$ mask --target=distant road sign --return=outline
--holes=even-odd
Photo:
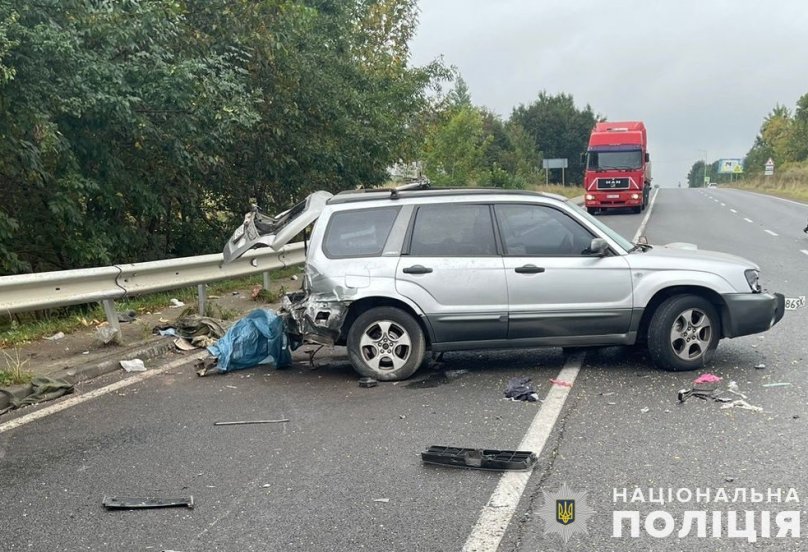
[[[568,158],[559,158],[557,159],[544,159],[542,165],[544,169],[564,169],[568,168]]]
[[[764,169],[764,175],[766,176],[770,176],[774,174],[774,163],[773,161],[770,157],[766,163],[765,162]]]
[[[741,159],[720,159],[719,162],[718,172],[722,174],[737,174],[743,172],[743,165]]]

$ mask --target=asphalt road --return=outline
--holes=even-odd
[[[501,393],[510,377],[529,375],[544,398],[568,358],[558,349],[446,354],[443,362],[422,370],[410,381],[361,389],[344,356],[329,358],[329,364],[313,370],[302,361],[284,372],[256,369],[199,379],[189,366],[182,366],[0,434],[0,534],[2,550],[161,550],[191,551],[358,550],[460,550],[477,526],[480,514],[502,479],[499,473],[422,466],[419,453],[431,444],[510,449],[518,447],[542,404],[507,401]],[[798,550],[808,548],[797,538],[729,538],[726,522],[722,538],[679,537],[653,538],[643,527],[638,537],[613,538],[612,511],[669,512],[681,529],[684,510],[803,510],[801,503],[614,503],[614,489],[676,489],[775,489],[807,491],[805,425],[807,421],[805,312],[789,310],[781,323],[766,334],[722,341],[710,371],[732,381],[764,412],[721,408],[721,404],[693,399],[677,405],[676,395],[695,375],[657,372],[641,349],[609,348],[589,351],[540,455],[498,548],[503,551],[574,550]],[[760,264],[764,286],[791,296],[808,294],[808,239],[802,234],[808,207],[736,191],[661,189],[645,231],[650,243],[691,242],[702,248],[739,253]],[[573,534],[565,545],[559,534],[545,534],[544,493],[556,493],[563,483],[587,496],[577,502],[579,515],[591,507],[586,533]],[[107,512],[101,505],[104,495],[173,497],[193,495],[196,508]],[[631,239],[645,215],[605,214],[600,219]],[[285,418],[288,423],[214,427],[215,421]],[[116,374],[82,386],[82,393],[124,378]]]

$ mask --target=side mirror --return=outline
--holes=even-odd
[[[650,160],[650,154],[646,152],[645,155],[645,162],[649,162]]]
[[[586,252],[591,255],[595,256],[604,257],[608,249],[608,244],[606,240],[602,238],[593,238],[591,242],[589,247]]]

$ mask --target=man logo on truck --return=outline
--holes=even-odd
[[[647,149],[647,138],[644,123],[637,121],[631,122],[605,122],[597,123],[590,136],[586,159],[584,178],[585,198],[585,205],[588,211],[593,214],[604,209],[629,208],[636,213],[642,212],[648,204],[651,186],[651,171],[650,156]]]

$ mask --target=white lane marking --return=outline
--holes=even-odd
[[[737,214],[737,210],[732,208],[731,207],[730,211],[735,214]]]
[[[744,220],[750,223],[753,223],[753,220],[750,219],[745,217]]]
[[[155,369],[151,369],[128,378],[89,392],[69,398],[60,402],[19,418],[0,424],[0,433],[14,429],[26,424],[114,391],[138,383],[192,361],[206,357],[209,353],[205,350],[201,352],[178,359]]]
[[[722,202],[719,204],[723,207],[727,206],[726,205],[726,204]]]
[[[803,254],[808,255],[808,250],[804,249],[800,250]]]
[[[483,508],[477,522],[463,547],[463,552],[496,552],[533,471],[524,472],[505,472],[487,503]],[[553,385],[519,446],[519,450],[529,450],[539,456],[555,424],[571,388]],[[585,353],[579,352],[568,358],[557,378],[573,384],[582,365]]]
[[[764,231],[769,234],[776,237],[778,236],[778,234],[770,230],[766,229]]]
[[[650,201],[645,215],[642,221],[640,226],[634,236],[632,240],[633,244],[637,242],[640,236],[642,236],[649,221],[652,210],[659,191],[660,190],[656,189]]]

